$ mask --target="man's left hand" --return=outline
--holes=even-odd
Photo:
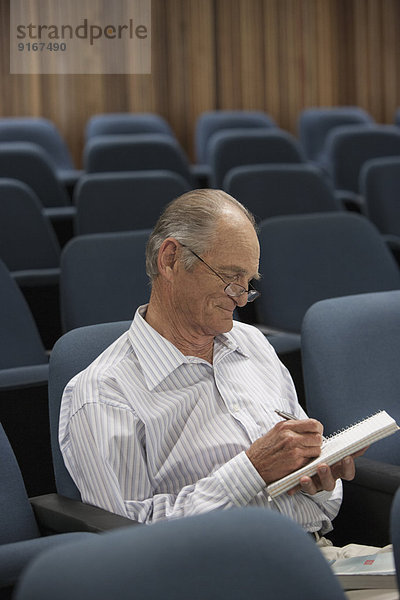
[[[312,477],[305,476],[300,479],[300,484],[289,491],[288,494],[292,495],[298,491],[302,491],[308,494],[313,495],[321,491],[332,491],[335,487],[337,479],[352,480],[355,475],[355,467],[354,458],[361,455],[365,452],[366,448],[358,452],[341,460],[330,467],[328,465],[324,464],[319,465],[317,474]]]

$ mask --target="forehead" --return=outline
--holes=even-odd
[[[258,269],[260,250],[258,238],[253,226],[246,216],[241,213],[230,213],[225,217],[221,218],[216,231],[216,241],[209,253],[207,253],[208,257],[213,260],[213,265],[217,267],[223,267],[253,275],[257,273]]]

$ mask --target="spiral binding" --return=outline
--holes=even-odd
[[[369,420],[377,415],[382,414],[387,411],[380,410],[378,412],[372,413],[368,416],[347,426],[337,430],[331,434],[325,437],[327,441],[340,435],[363,423],[365,423]]]

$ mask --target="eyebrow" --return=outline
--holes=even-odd
[[[248,272],[243,268],[239,266],[235,265],[221,265],[223,266],[218,266],[217,265],[216,270],[221,271],[225,273],[231,273],[243,275],[247,275]],[[257,273],[250,277],[250,279],[260,280],[261,276],[261,275],[258,271]]]

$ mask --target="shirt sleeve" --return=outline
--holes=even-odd
[[[133,412],[125,407],[114,404],[92,402],[86,404],[75,413],[70,420],[67,432],[60,441],[65,463],[81,493],[82,500],[143,523],[147,523],[169,518],[176,518],[217,509],[248,505],[265,485],[262,479],[249,462],[243,451],[209,475],[172,493],[157,493],[148,475],[143,430],[144,426]]]
[[[154,488],[148,474],[142,423],[131,410],[116,404],[86,403],[69,421],[68,433],[62,440],[62,447],[65,463],[81,493],[84,502],[98,506],[142,523],[148,523],[170,518],[177,518],[219,509],[252,505],[266,505],[294,519],[307,530],[317,530],[330,531],[331,519],[337,514],[341,501],[341,487],[338,483],[333,493],[324,492],[311,496],[299,493],[293,496],[283,495],[266,504],[265,497],[265,483],[243,451],[210,475],[183,487],[174,493],[159,493]]]

